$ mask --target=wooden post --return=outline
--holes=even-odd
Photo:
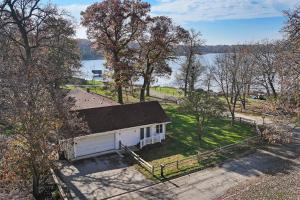
[[[176,163],[177,171],[179,168],[179,161],[177,159]]]
[[[161,173],[161,177],[164,177],[164,167],[166,167],[162,164],[160,165]]]
[[[199,164],[200,162],[200,154],[201,153],[197,152],[197,158]]]
[[[154,176],[155,168],[156,167],[152,166],[152,176]]]
[[[242,120],[242,119],[240,116],[240,124]]]

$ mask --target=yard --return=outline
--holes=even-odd
[[[141,157],[155,166],[159,166],[166,163],[173,162],[177,160],[188,158],[193,155],[197,154],[198,151],[202,152],[238,142],[255,135],[253,128],[249,125],[236,122],[235,126],[231,126],[230,120],[223,118],[214,119],[210,120],[204,134],[200,141],[196,130],[195,119],[191,116],[182,114],[177,111],[177,106],[173,104],[168,104],[163,106],[168,115],[173,122],[167,126],[167,136],[166,141],[162,144],[158,144],[146,147],[139,153]]]
[[[151,87],[151,89],[162,94],[170,96],[179,97],[183,97],[183,91],[179,89],[172,87],[167,87],[153,86],[155,87]]]

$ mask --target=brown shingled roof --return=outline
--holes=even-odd
[[[90,129],[91,133],[96,133],[110,131],[139,126],[151,124],[160,123],[170,122],[170,120],[164,111],[159,103],[155,101],[150,102],[138,103],[133,104],[119,105],[106,107],[86,109],[78,111],[80,116],[86,121]]]
[[[68,93],[68,97],[71,97],[75,99],[75,104],[72,108],[72,110],[78,110],[91,108],[102,107],[118,105],[121,105],[116,102],[108,98],[94,93],[90,93],[83,90],[79,88],[75,88],[77,89],[72,90]]]

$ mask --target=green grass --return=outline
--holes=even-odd
[[[90,87],[90,91],[97,94],[105,96],[115,101],[117,101],[117,93],[114,91],[109,89],[105,89],[102,87]],[[139,102],[139,98],[138,94],[135,94],[134,96],[130,94],[130,92],[123,91],[123,100],[125,104],[132,103],[134,103]],[[146,98],[147,101],[153,100],[153,98]]]
[[[103,82],[99,80],[86,80],[86,85],[103,85]]]
[[[254,136],[254,131],[252,127],[246,124],[237,123],[232,126],[229,120],[224,118],[216,118],[209,121],[201,140],[200,140],[197,132],[196,121],[193,116],[179,113],[176,105],[169,104],[164,106],[165,111],[172,121],[172,123],[167,126],[167,134],[166,141],[162,144],[157,144],[147,147],[147,146],[139,153],[143,158],[154,166],[158,166],[161,164],[171,162],[189,157],[196,154],[198,152],[210,150],[230,144],[239,142],[252,136]],[[213,162],[218,162],[219,160],[223,160],[222,155],[218,155]],[[203,167],[198,165],[200,163],[196,163],[197,167]],[[185,166],[182,166],[183,169]]]
[[[183,95],[183,94],[182,90],[172,87],[151,87],[151,89],[156,90],[154,91],[159,92],[166,95],[177,97],[182,97]]]
[[[62,89],[72,90],[76,89],[76,86],[70,85],[66,85],[62,87],[64,88]]]

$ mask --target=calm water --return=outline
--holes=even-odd
[[[105,66],[104,67],[105,60],[83,60],[82,62],[82,66],[80,70],[79,77],[90,80],[93,78],[92,70],[101,70],[106,71]],[[166,86],[176,86],[175,78],[178,73],[179,68],[183,61],[183,57],[177,57],[179,58],[175,61],[170,62],[170,65],[172,69],[172,75],[168,77],[158,77],[153,85]],[[212,65],[214,61],[217,54],[205,54],[207,55],[203,55],[199,56],[200,60],[203,65]],[[137,84],[141,83],[140,79],[138,82],[137,80]]]

